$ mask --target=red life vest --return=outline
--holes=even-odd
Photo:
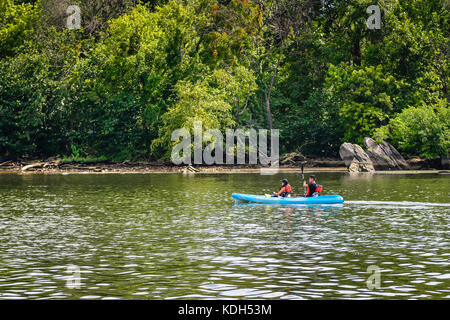
[[[321,192],[323,191],[323,186],[318,184],[316,184],[316,188],[314,192],[311,196],[315,194],[317,194],[317,195]],[[310,193],[310,189],[308,185],[306,195],[309,195]]]
[[[281,196],[286,196],[288,194],[292,192],[292,188],[288,183],[285,187],[285,192],[282,194],[286,194]],[[283,186],[279,189],[281,190],[283,187]]]

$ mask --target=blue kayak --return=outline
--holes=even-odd
[[[240,201],[244,201],[256,203],[275,204],[303,204],[307,205],[314,204],[337,204],[345,202],[342,197],[338,195],[326,195],[314,197],[267,197],[263,195],[255,195],[234,193],[233,192],[232,196],[235,200]]]

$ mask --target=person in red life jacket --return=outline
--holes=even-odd
[[[309,182],[307,185],[305,181],[303,183],[303,187],[306,188],[307,188],[306,197],[310,197],[319,196],[320,192],[322,192],[323,188],[322,186],[316,183],[316,177],[313,175],[312,174],[309,178]]]
[[[282,184],[280,189],[277,193],[273,193],[273,196],[277,196],[286,197],[292,192],[292,188],[289,184],[287,179],[283,179],[281,180]]]

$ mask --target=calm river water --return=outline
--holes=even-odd
[[[411,299],[450,298],[450,251],[449,228],[450,206],[450,176],[441,174],[361,175],[352,176],[342,173],[318,173],[319,183],[324,184],[324,194],[341,194],[346,202],[340,206],[292,207],[237,204],[230,198],[232,192],[261,194],[276,190],[282,177],[289,179],[296,192],[300,193],[300,175],[292,173],[267,176],[256,174],[136,174],[0,175],[0,299],[172,299],[243,298],[276,299],[317,299],[338,298],[361,299],[382,298]]]

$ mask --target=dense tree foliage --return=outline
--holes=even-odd
[[[117,0],[85,1],[47,0],[25,1],[0,0],[0,158],[60,156],[94,156],[117,160],[156,159],[167,158],[174,144],[170,138],[173,130],[183,127],[192,129],[194,121],[201,120],[206,128],[279,128],[281,152],[299,151],[309,155],[336,156],[341,142],[361,143],[364,136],[372,136],[389,141],[409,155],[419,155],[431,158],[448,156],[449,144],[448,104],[450,7],[446,0],[379,0],[382,17],[381,29],[369,29],[367,8],[374,2],[366,0],[159,0],[149,1]],[[81,12],[81,29],[70,29],[66,26],[68,5],[79,5]]]
[[[389,123],[389,125],[379,128],[375,134],[375,137],[382,140],[388,138],[395,140],[399,148],[408,155],[419,155],[428,158],[436,158],[440,156],[444,156],[448,157],[448,152],[450,148],[450,112],[449,108],[445,106],[443,100],[441,104],[434,107],[426,106],[406,108]]]

